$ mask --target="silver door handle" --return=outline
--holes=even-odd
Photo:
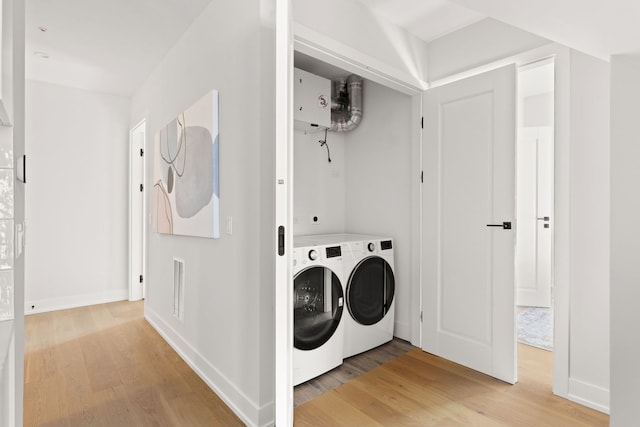
[[[540,222],[540,220],[548,222],[549,220],[550,222],[550,217],[546,216],[545,217],[537,218],[537,220],[539,220]]]

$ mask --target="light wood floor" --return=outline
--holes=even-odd
[[[296,427],[311,426],[315,427],[330,426],[491,426],[608,426],[609,416],[552,395],[551,390],[551,352],[520,344],[519,384],[512,386],[416,349],[364,374],[341,386],[297,407],[294,412]]]
[[[240,426],[244,425],[235,415],[183,361],[143,318],[143,303],[119,302],[115,303],[27,316],[25,320],[25,379],[24,426],[29,427],[35,426],[58,427],[99,426],[112,427],[145,426]]]
[[[120,302],[77,309],[27,316],[25,328],[25,426],[70,426],[239,426],[244,425],[232,412],[180,358],[142,317],[142,303]],[[551,361],[552,353],[520,344],[520,383],[512,386],[415,349],[295,408],[295,426],[501,426],[607,426],[609,418],[605,415],[551,395]],[[355,364],[354,376],[380,362],[381,355],[366,358]]]

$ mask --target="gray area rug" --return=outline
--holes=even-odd
[[[517,336],[519,342],[525,344],[551,351],[553,344],[553,314],[552,309],[548,308],[528,307],[517,314]]]

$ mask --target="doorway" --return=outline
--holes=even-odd
[[[420,191],[420,118],[422,89],[417,84],[413,86],[399,77],[384,75],[370,68],[359,65],[345,55],[329,55],[327,49],[309,44],[300,37],[296,37],[294,60],[295,67],[329,80],[354,74],[364,78],[365,91],[368,104],[362,108],[367,115],[357,130],[361,135],[329,133],[329,152],[323,132],[315,133],[298,130],[294,131],[296,147],[291,152],[297,166],[293,175],[295,191],[293,199],[293,230],[295,235],[322,234],[348,230],[354,233],[364,234],[373,232],[393,236],[393,248],[404,254],[396,261],[403,276],[397,279],[404,286],[395,300],[396,313],[400,313],[400,321],[393,326],[397,334],[419,345],[419,326],[410,322],[419,317],[419,289],[410,289],[408,284],[419,281],[419,270],[411,266],[411,255],[419,252],[419,237],[410,231],[419,227]],[[323,379],[317,378],[315,384],[304,384],[296,389],[296,401],[306,399],[311,387],[329,382],[336,384],[333,370]],[[355,372],[349,369],[350,375],[338,376],[338,381],[351,379]],[[352,197],[348,200],[344,197],[347,185],[351,190]],[[393,105],[393,115],[386,110]],[[350,316],[345,307],[343,316]],[[404,325],[401,315],[408,319]],[[381,195],[385,196],[381,204]]]
[[[391,303],[383,304],[383,299],[372,298],[371,316],[386,314],[383,319],[356,320],[357,314],[353,304],[348,312],[346,298],[340,322],[345,332],[353,330],[354,339],[344,338],[344,351],[341,355],[340,362],[367,351],[394,335],[409,341],[410,337],[411,302],[409,296],[410,252],[412,236],[409,222],[398,218],[409,219],[412,212],[412,189],[419,172],[410,173],[409,168],[417,126],[412,127],[410,118],[420,112],[414,110],[411,96],[367,77],[362,79],[363,104],[362,109],[365,113],[357,129],[352,132],[316,132],[303,115],[293,114],[298,120],[294,134],[294,236],[329,235],[327,244],[336,244],[341,251],[345,262],[342,279],[345,295],[348,280],[356,264],[354,255],[348,255],[356,245],[339,246],[344,240],[355,240],[353,233],[362,236],[359,248],[366,248],[362,244],[365,235],[377,234],[392,237],[391,247],[402,255],[393,260],[396,291]],[[315,102],[323,83],[330,88],[330,83],[360,72],[353,67],[335,65],[299,51],[294,51],[294,63],[298,76],[294,92],[301,107],[306,100],[314,101],[305,111],[315,108]],[[294,399],[298,402],[323,381],[319,377],[313,384],[305,382],[295,390]],[[303,83],[313,82],[320,87],[313,93]],[[303,266],[298,259],[298,268],[294,267],[294,273]],[[358,283],[354,276],[351,289]],[[298,367],[294,356],[294,373]],[[361,328],[362,333],[355,332],[355,328]],[[302,323],[294,319],[294,326]],[[349,377],[340,377],[342,381],[353,377]],[[304,353],[294,350],[294,355]],[[362,289],[361,295],[369,294]]]
[[[129,159],[130,163],[129,190],[130,201],[129,206],[129,300],[133,301],[145,298],[144,268],[145,244],[145,229],[144,225],[145,219],[144,186],[145,180],[144,151],[146,136],[146,123],[144,119],[131,130],[129,140],[130,148]]]
[[[518,223],[516,238],[516,272],[515,276],[518,342],[547,350],[553,350],[553,283],[554,179],[554,74],[555,70],[554,59],[550,59],[523,66],[518,69],[518,111],[516,165],[516,218]]]

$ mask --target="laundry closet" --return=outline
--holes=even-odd
[[[294,58],[294,200],[293,223],[294,249],[294,277],[298,277],[294,286],[294,385],[334,368],[345,358],[386,342],[393,336],[411,340],[410,316],[411,300],[412,191],[420,178],[412,168],[412,148],[416,131],[412,117],[414,110],[410,96],[296,51]],[[383,293],[392,294],[392,305],[383,308],[384,319],[373,318],[355,321],[357,308],[349,304],[348,282],[356,264],[368,257],[378,258],[363,276],[379,274],[389,276],[391,289],[385,284]],[[317,318],[315,300],[340,320],[327,321],[325,326],[310,327],[311,334],[298,340],[297,333],[305,321],[304,317]],[[331,130],[331,107],[344,110],[352,100],[344,99],[348,86],[360,92],[357,108],[361,107],[361,116],[351,117],[343,111],[341,116],[334,114],[334,127],[348,127],[342,131]],[[329,266],[316,280],[327,284],[323,292],[309,292],[312,272],[305,263]],[[370,337],[376,327],[384,326],[389,336]],[[334,337],[321,339],[314,345],[318,331]],[[343,99],[339,99],[337,86],[342,88]]]

